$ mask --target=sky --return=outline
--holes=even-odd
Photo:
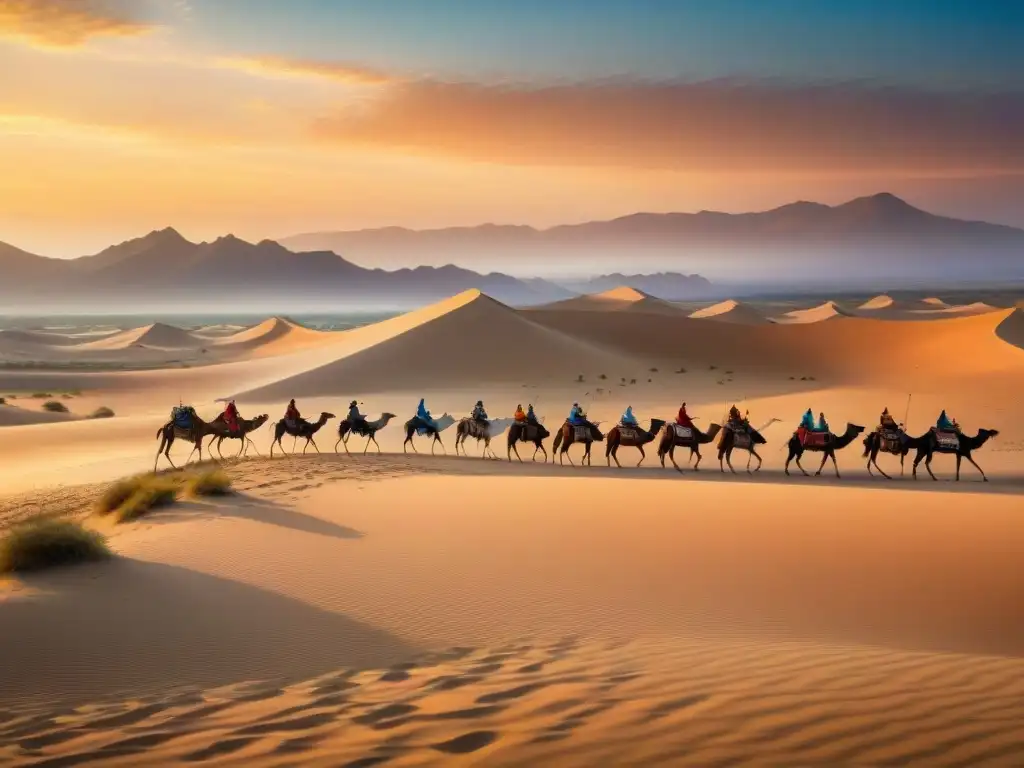
[[[230,233],[251,240],[315,231],[390,226],[426,228],[494,222],[548,226],[648,211],[761,210],[801,199],[835,204],[860,195],[887,190],[933,212],[1024,227],[1024,4],[1001,0],[747,0],[547,0],[0,0],[0,241],[43,255],[74,257],[170,225],[195,241]]]

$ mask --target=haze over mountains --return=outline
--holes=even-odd
[[[280,243],[268,240],[253,244],[228,234],[212,242],[192,243],[171,227],[110,247],[97,254],[69,260],[41,257],[0,242],[0,301],[5,309],[71,312],[115,308],[119,311],[258,308],[262,311],[335,310],[341,300],[349,307],[408,307],[476,288],[510,305],[536,305],[628,285],[662,299],[681,300],[739,295],[776,286],[897,287],[1024,279],[1024,229],[933,216],[885,193],[833,207],[803,201],[762,213],[639,214],[609,221],[561,226],[545,230],[497,225],[421,231],[396,228],[294,236]],[[622,263],[630,264],[630,274],[621,273]],[[648,274],[646,264],[662,265]]]
[[[611,220],[559,226],[541,230],[526,226],[489,225],[417,231],[397,227],[343,232],[308,233],[284,238],[280,242],[295,249],[323,248],[342,253],[359,263],[390,268],[412,264],[454,263],[474,269],[501,264],[503,270],[519,275],[588,277],[596,272],[618,271],[624,261],[635,271],[698,272],[713,281],[744,279],[769,283],[780,280],[780,271],[787,271],[785,283],[835,280],[908,281],[939,278],[954,281],[978,276],[980,271],[1005,278],[1024,278],[1024,229],[931,215],[887,192],[833,206],[801,201],[763,212],[734,214],[705,211],[697,213],[638,213]]]

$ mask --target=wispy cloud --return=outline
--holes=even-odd
[[[0,0],[0,38],[13,39],[40,47],[61,48],[78,47],[94,37],[139,35],[151,30],[152,26],[139,20],[129,13],[130,4],[111,0]]]
[[[266,77],[292,77],[321,78],[356,85],[381,85],[390,83],[395,80],[387,73],[363,66],[336,62],[269,56],[254,57],[222,58],[216,60],[216,65]]]
[[[511,164],[565,166],[617,166],[699,171],[861,172],[867,170],[930,172],[949,170],[986,171],[1024,169],[1024,92],[987,93],[949,92],[880,87],[869,83],[796,84],[773,82],[712,81],[699,83],[620,80],[546,86],[494,85],[426,80],[396,84],[359,109],[344,109],[313,124],[314,134],[332,142],[384,145],[416,152]]]

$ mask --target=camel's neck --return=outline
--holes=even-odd
[[[967,438],[968,443],[973,450],[981,447],[990,439],[991,435],[985,432],[979,431],[974,437]]]

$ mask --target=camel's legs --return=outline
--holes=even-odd
[[[892,479],[877,463],[877,454],[869,458],[868,469],[869,473],[871,473],[871,467],[873,463],[875,467],[881,474],[881,475],[887,479]],[[901,465],[902,463],[902,457],[901,459]]]
[[[571,457],[568,453],[569,444],[563,444],[563,447],[559,455],[560,464],[563,464],[563,457],[569,459],[570,465],[574,466]]]
[[[930,465],[933,457],[933,453],[929,453],[926,458],[925,463],[925,467],[932,479],[937,481],[937,479],[930,468]]]
[[[307,444],[311,443],[318,454],[320,453],[319,449],[313,437],[309,437],[308,439],[308,443]]]
[[[752,450],[748,452],[748,461],[746,466],[746,470],[748,474],[751,472],[750,467],[751,462],[753,458],[753,454]]]
[[[672,444],[669,449],[668,453],[671,463],[675,467],[677,471],[681,472],[681,469],[677,463],[674,458],[674,451],[676,445]]]
[[[819,468],[815,474],[815,476],[820,476],[824,466],[829,457],[829,452],[825,451],[823,455]]]
[[[800,469],[804,476],[808,476],[807,472],[804,469],[800,461],[800,456],[799,454],[795,456],[795,460],[797,465]]]
[[[548,455],[544,446],[539,442],[535,447],[535,452],[532,460],[536,461],[535,460],[536,452],[541,451],[544,457],[544,463],[547,463]]]
[[[641,454],[641,458],[637,465],[638,468],[643,462],[646,457],[645,452],[642,445],[641,446],[637,446]]]
[[[829,454],[833,463],[837,478],[841,478],[838,468],[835,452],[834,451]]]
[[[608,459],[608,465],[609,467],[613,458],[617,466],[621,468],[621,464],[617,458],[617,452],[618,446],[613,447],[609,446],[606,455]]]
[[[970,454],[964,457],[981,473],[984,482],[988,482],[988,479],[986,475],[979,465],[974,461]]]
[[[261,456],[255,444],[251,439],[247,438],[246,441],[246,452],[250,446],[256,452],[257,456]]]
[[[592,447],[592,443],[588,441],[585,445],[585,450],[584,459],[587,465],[592,467],[592,455],[591,451]]]
[[[752,447],[749,452],[758,460],[758,464],[754,471],[755,472],[759,471],[762,467],[763,461],[759,454]]]
[[[691,453],[690,460],[695,454],[697,460],[693,467],[694,471],[699,471],[699,466],[702,460],[702,456],[699,450],[695,448],[691,448]]]
[[[735,474],[735,470],[731,462],[731,451],[727,451],[725,455],[725,459],[728,466],[730,470],[730,472]]]
[[[956,462],[956,478],[955,476],[956,481],[960,481],[960,471],[962,459],[961,455],[958,451],[955,456]]]

